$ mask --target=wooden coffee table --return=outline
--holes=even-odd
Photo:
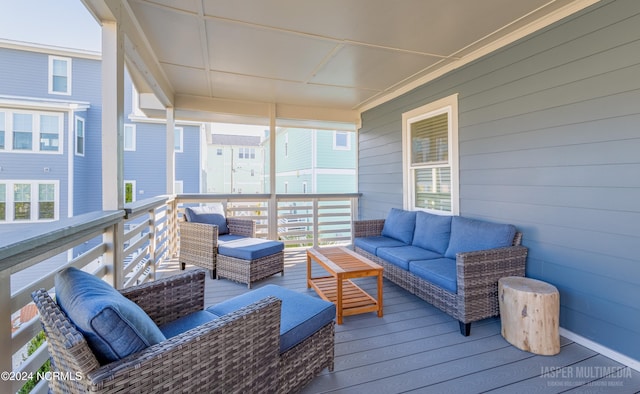
[[[378,317],[383,317],[383,267],[345,247],[328,247],[324,248],[312,248],[307,250],[307,287],[312,288],[324,299],[336,304],[337,324],[342,324],[343,316],[345,316],[377,311]],[[349,279],[365,277],[377,276],[377,300],[356,285]],[[311,264],[312,260],[316,262],[328,272],[331,276],[312,277],[311,270]]]

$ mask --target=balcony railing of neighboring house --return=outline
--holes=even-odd
[[[178,253],[179,228],[178,223],[180,212],[190,204],[222,203],[228,216],[241,216],[256,220],[258,236],[280,238],[288,244],[315,246],[349,243],[352,239],[351,222],[357,215],[359,193],[348,194],[286,195],[181,195],[174,197],[161,196],[129,204],[122,210],[94,212],[33,227],[25,232],[16,232],[0,240],[0,320],[0,371],[25,379],[0,379],[0,392],[18,392],[29,376],[35,375],[48,358],[46,342],[28,357],[24,354],[24,361],[14,367],[14,354],[19,358],[22,351],[42,329],[37,317],[27,321],[17,321],[17,317],[23,309],[30,308],[32,292],[40,288],[53,289],[55,273],[69,265],[86,270],[104,279],[117,288],[124,288],[154,279],[160,266]],[[38,273],[38,279],[17,289],[11,289],[11,276],[62,254],[66,254],[59,265]],[[41,380],[32,392],[47,392],[47,380]],[[84,252],[74,256],[73,254],[81,246]],[[12,330],[12,318],[16,323]]]

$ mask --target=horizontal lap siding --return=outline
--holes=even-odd
[[[530,250],[526,275],[552,282],[561,292],[561,325],[569,330],[633,358],[640,359],[640,310],[636,302],[640,297],[640,160],[640,4],[632,0],[603,2],[398,98],[363,114],[363,126],[360,132],[359,185],[363,194],[360,213],[363,218],[384,217],[389,208],[402,206],[401,116],[403,112],[454,93],[459,93],[460,204],[462,215],[500,222],[513,223],[524,232],[524,243]]]

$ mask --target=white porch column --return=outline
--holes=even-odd
[[[276,104],[271,104],[269,111],[270,115],[269,148],[270,153],[269,156],[269,170],[270,174],[269,178],[270,184],[270,194],[268,214],[268,239],[276,240],[278,236],[278,229],[276,189]]]
[[[175,142],[175,112],[173,107],[166,107],[166,138],[167,142],[166,149],[166,193],[172,196],[175,192]]]
[[[103,210],[122,210],[124,206],[124,152],[123,145],[124,123],[124,34],[119,24],[115,22],[103,22],[102,33],[102,154],[102,200]],[[123,284],[122,272],[123,254],[124,222],[122,221],[114,225],[111,231],[106,232],[103,238],[108,247],[104,261],[107,266],[111,282],[115,288],[121,288]]]

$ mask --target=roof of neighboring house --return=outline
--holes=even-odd
[[[226,135],[222,134],[212,134],[212,145],[223,145],[246,146],[259,146],[261,138],[258,136],[227,135]]]

